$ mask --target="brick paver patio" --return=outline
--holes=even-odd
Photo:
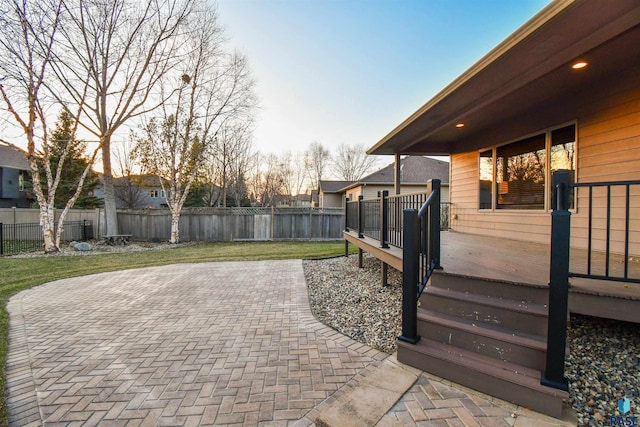
[[[301,260],[277,261],[183,264],[108,273],[62,280],[24,291],[12,298],[7,306],[10,316],[10,343],[6,367],[8,412],[10,425],[161,425],[310,425],[321,408],[359,383],[391,356],[358,343],[315,320],[310,311]],[[452,397],[421,375],[414,386],[381,421],[379,425],[400,425],[411,422],[415,425],[511,425],[511,410],[459,391]]]

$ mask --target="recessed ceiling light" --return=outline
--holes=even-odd
[[[459,123],[458,123],[454,126],[457,128],[462,128],[466,125],[465,124],[461,122]]]
[[[588,63],[584,61],[580,61],[575,63],[571,66],[573,69],[579,70],[577,69],[582,69],[586,67],[587,67]]]

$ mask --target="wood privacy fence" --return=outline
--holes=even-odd
[[[303,208],[192,208],[183,210],[180,219],[180,241],[205,241],[280,240],[333,240],[342,239],[342,232],[344,228],[344,210],[340,208],[331,209]],[[133,240],[154,241],[168,241],[170,237],[171,217],[169,210],[118,210],[119,233],[132,235]]]

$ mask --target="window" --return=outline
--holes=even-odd
[[[567,169],[575,173],[576,125],[567,126],[538,134],[504,145],[481,151],[479,155],[479,198],[478,205],[480,209],[496,209],[543,210],[550,206],[551,191],[550,187],[552,172],[561,169]],[[570,194],[570,209],[574,206],[573,198]],[[545,204],[545,194],[549,194],[548,205]]]
[[[25,190],[25,178],[22,172],[20,172],[18,176],[18,189],[20,192],[24,192]]]
[[[153,198],[165,198],[165,191],[163,190],[150,190],[149,193],[150,197]]]

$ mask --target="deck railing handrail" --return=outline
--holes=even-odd
[[[402,313],[402,335],[397,339],[414,344],[418,342],[420,338],[417,333],[417,307],[418,301],[433,271],[440,268],[440,200],[441,196],[440,181],[434,179],[429,182],[428,186],[429,194],[420,209],[403,209],[403,290]]]

